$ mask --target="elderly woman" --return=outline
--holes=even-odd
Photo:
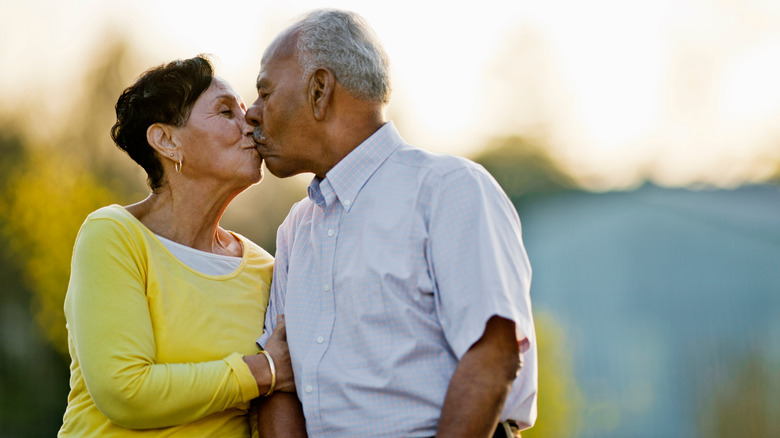
[[[147,172],[151,193],[145,200],[126,207],[111,205],[89,214],[77,237],[65,305],[71,359],[71,391],[59,436],[204,436],[239,437],[250,436],[249,401],[261,395],[294,390],[289,356],[283,334],[260,351],[254,341],[261,334],[274,261],[271,255],[245,237],[219,227],[223,211],[238,194],[262,179],[261,159],[252,140],[252,128],[245,120],[246,108],[240,97],[225,81],[214,77],[210,61],[200,56],[150,69],[122,93],[116,105],[117,121],[110,133],[116,144]]]

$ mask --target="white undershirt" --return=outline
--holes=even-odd
[[[226,275],[235,271],[240,265],[243,259],[242,257],[237,257],[214,254],[189,247],[170,240],[158,235],[156,235],[163,245],[179,260],[191,268],[201,273],[208,275]]]

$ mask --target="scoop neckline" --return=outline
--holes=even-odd
[[[228,280],[238,276],[244,269],[248,262],[248,246],[245,238],[242,236],[229,230],[225,230],[238,239],[242,245],[242,251],[241,262],[237,268],[232,272],[224,275],[212,275],[201,272],[191,267],[182,261],[172,253],[158,237],[154,232],[153,232],[128,210],[125,207],[118,204],[113,204],[110,206],[122,211],[122,214],[128,217],[142,229],[144,233],[154,241],[158,247],[185,269],[199,276],[210,279]]]

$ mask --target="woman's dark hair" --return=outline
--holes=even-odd
[[[117,121],[111,129],[111,137],[118,147],[124,151],[145,170],[148,176],[148,183],[153,191],[163,184],[164,175],[163,168],[155,153],[154,148],[149,145],[147,138],[147,130],[153,123],[162,123],[181,127],[186,124],[196,100],[211,85],[214,75],[213,66],[203,54],[193,58],[173,61],[151,69],[143,73],[134,84],[123,91],[115,106]]]

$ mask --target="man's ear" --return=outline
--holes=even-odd
[[[311,75],[309,86],[309,92],[310,102],[315,119],[321,121],[324,119],[328,106],[332,97],[336,82],[334,74],[330,70],[323,68],[319,68]]]
[[[163,157],[169,158],[176,162],[179,158],[180,151],[173,140],[172,126],[160,123],[156,123],[149,126],[147,130],[147,142]]]

